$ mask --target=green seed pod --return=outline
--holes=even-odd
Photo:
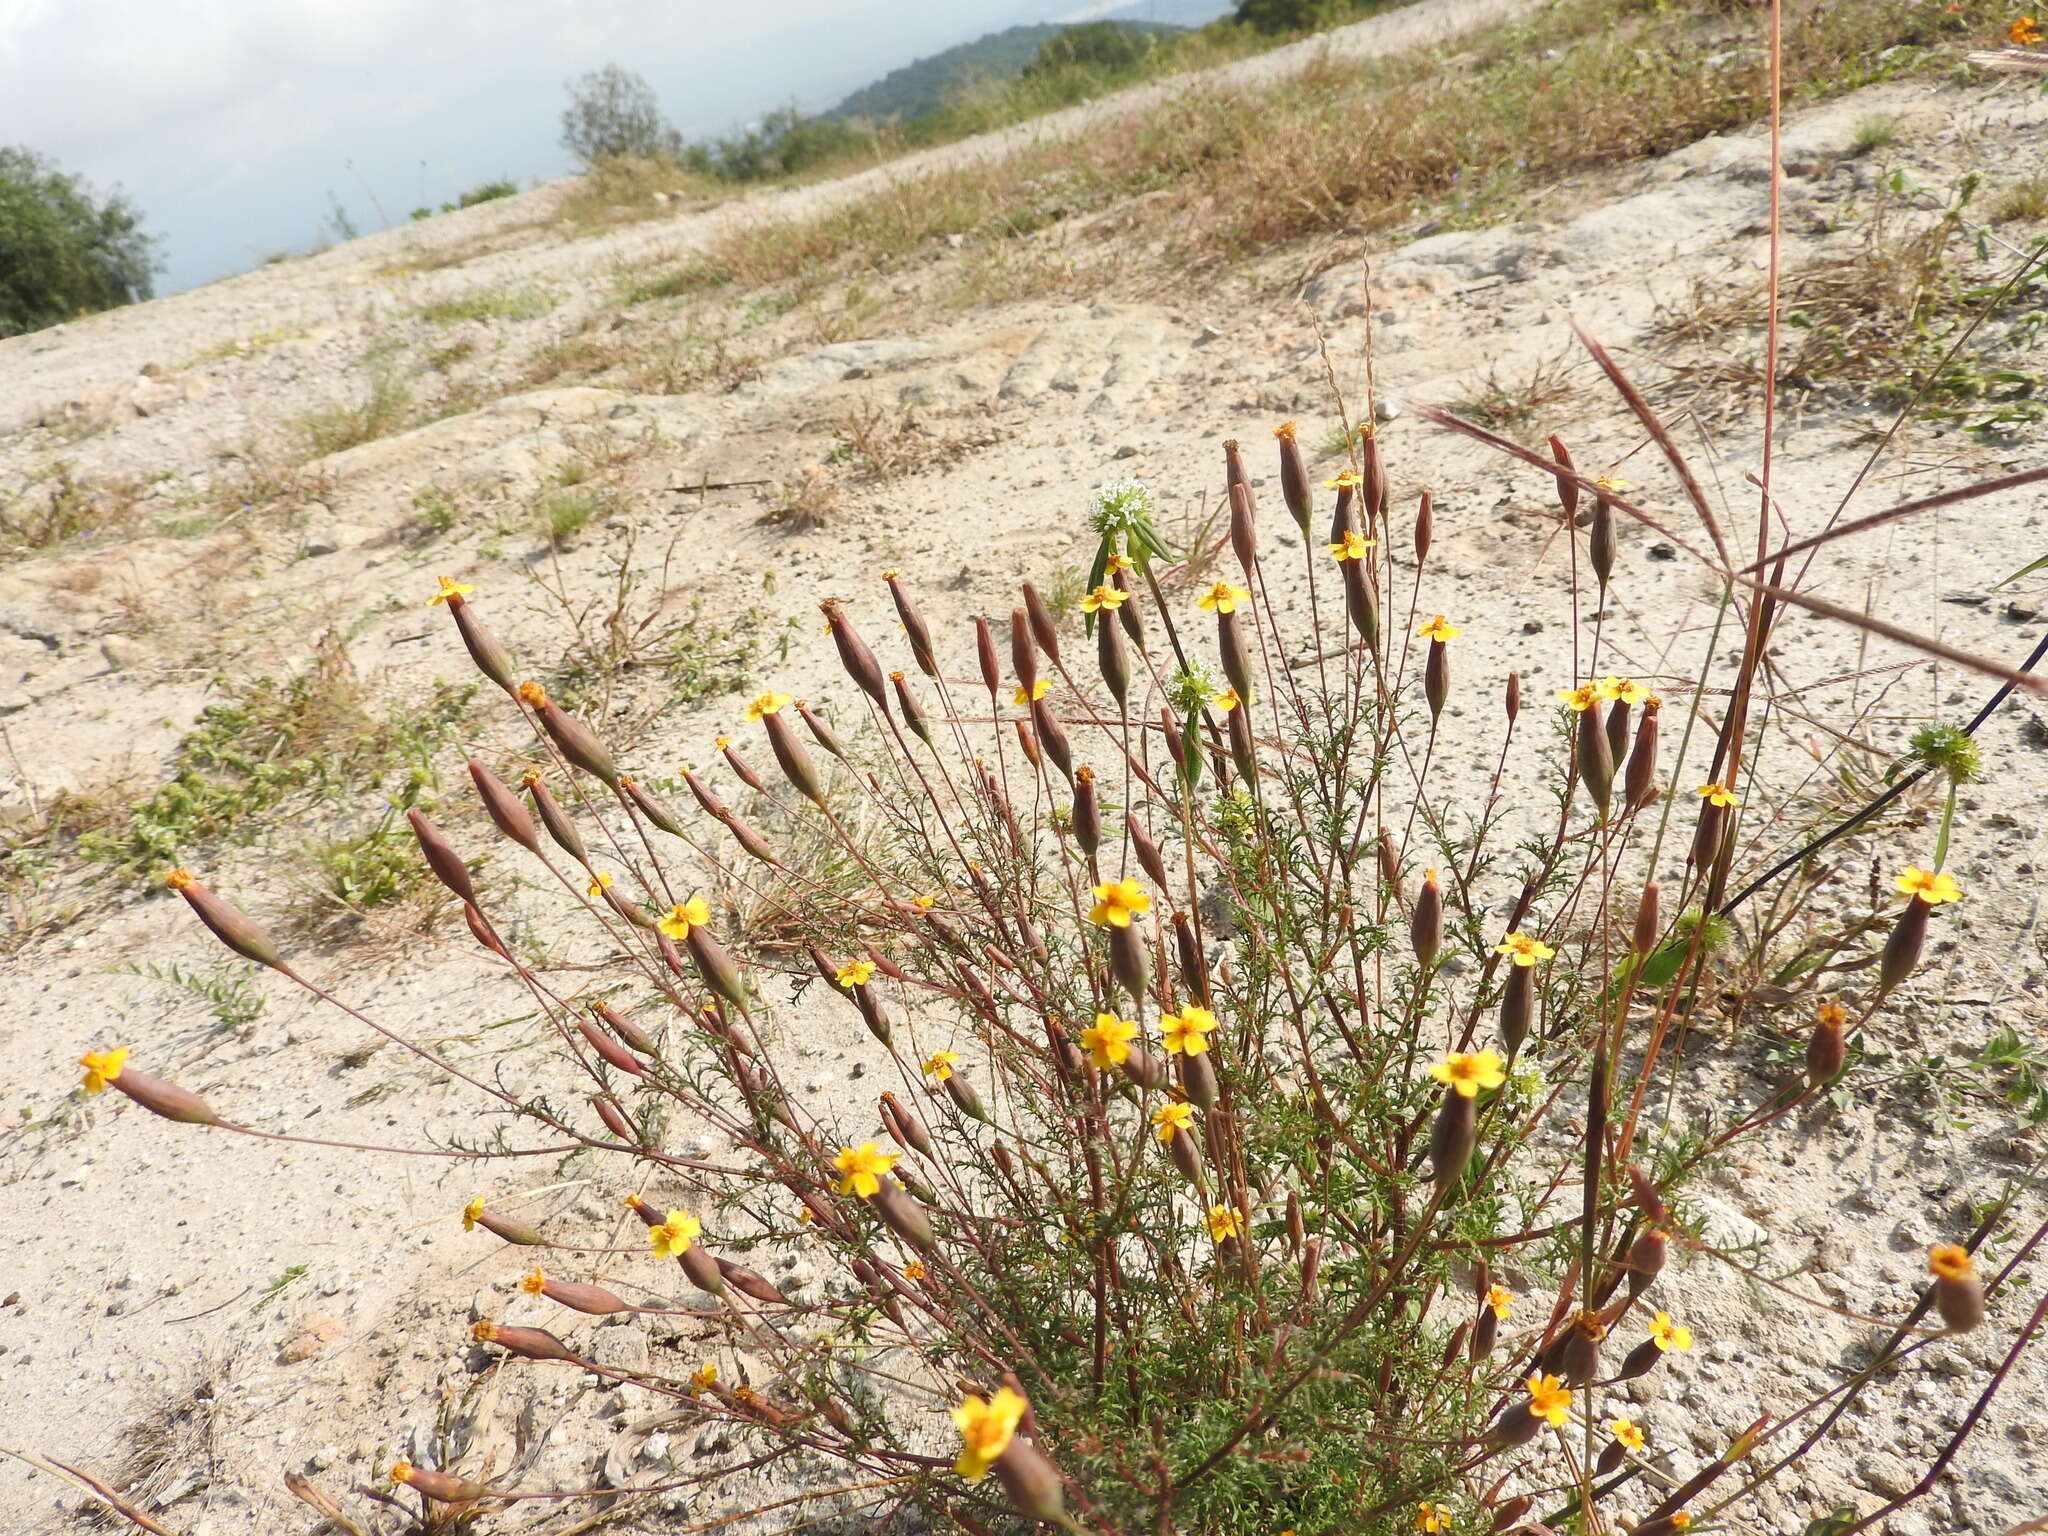
[[[196,1093],[134,1068],[125,1066],[108,1081],[114,1087],[147,1112],[174,1122],[210,1126],[225,1124]]]
[[[538,832],[533,821],[511,790],[477,759],[470,759],[468,770],[487,813],[502,834],[534,853],[539,853]]]
[[[1924,947],[1933,906],[1917,893],[1910,897],[1895,923],[1882,952],[1879,970],[1881,990],[1888,992],[1905,980],[1918,965]]]
[[[589,867],[589,859],[583,840],[568,815],[554,798],[537,772],[528,772],[522,781],[532,798],[543,825],[554,842],[580,864]]]
[[[868,1203],[883,1223],[903,1242],[921,1252],[929,1253],[936,1248],[936,1240],[928,1215],[906,1190],[887,1178],[881,1180],[874,1195],[869,1197]]]
[[[803,744],[798,740],[781,711],[777,710],[762,715],[761,722],[765,730],[773,753],[785,777],[803,795],[821,808],[825,806],[825,797],[812,760]]]
[[[602,1001],[592,1004],[593,1011],[606,1025],[615,1034],[634,1050],[644,1055],[653,1056],[660,1054],[655,1042],[637,1023]]]
[[[1469,1097],[1449,1089],[1432,1125],[1430,1147],[1433,1169],[1433,1182],[1439,1193],[1446,1193],[1463,1174],[1472,1156],[1476,1141],[1476,1097]]]
[[[406,818],[431,872],[437,880],[466,903],[475,904],[476,898],[467,865],[439,831],[419,809],[413,808],[407,811]]]
[[[1219,612],[1217,616],[1219,645],[1224,672],[1244,705],[1249,705],[1254,697],[1252,663],[1239,625],[1237,612]]]
[[[877,1041],[886,1047],[891,1046],[891,1026],[881,999],[869,985],[857,985],[852,990],[854,1000],[866,1026]]]
[[[683,826],[668,807],[658,798],[630,777],[621,777],[618,787],[634,809],[656,828],[678,839],[687,837]]]
[[[913,732],[929,746],[932,742],[932,732],[927,718],[910,687],[904,672],[897,670],[889,674],[898,705],[904,716],[905,722]]]
[[[684,942],[692,960],[705,984],[726,1001],[736,1007],[745,1008],[746,992],[742,977],[731,955],[703,924],[691,926]]]
[[[536,1227],[524,1221],[485,1208],[476,1212],[473,1218],[476,1224],[491,1232],[507,1243],[520,1246],[539,1246],[545,1241]]]
[[[277,949],[266,933],[230,903],[215,894],[186,870],[174,869],[165,879],[166,886],[180,894],[203,924],[230,950],[253,962],[282,971],[286,968]]]
[[[515,675],[511,656],[459,595],[448,597],[447,605],[463,643],[479,671],[509,694],[516,694]]]
[[[861,637],[837,600],[827,598],[820,603],[820,609],[825,615],[843,667],[850,677],[871,699],[885,717],[889,715],[889,706],[882,671],[872,652]]]
[[[939,674],[930,628],[917,606],[905,590],[897,572],[890,570],[884,576],[917,665],[926,676],[936,678]]]

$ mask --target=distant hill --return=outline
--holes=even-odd
[[[976,78],[1013,79],[1020,75],[1044,42],[1067,29],[1062,24],[1016,25],[905,65],[850,95],[820,116],[829,119],[911,119],[942,107],[948,95]],[[1140,31],[1176,33],[1186,29],[1163,22],[1128,19],[1127,12],[1104,16]]]

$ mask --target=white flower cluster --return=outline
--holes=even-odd
[[[1088,516],[1095,531],[1102,536],[1129,532],[1140,519],[1150,519],[1154,505],[1153,491],[1144,482],[1128,478],[1105,482],[1091,493]]]

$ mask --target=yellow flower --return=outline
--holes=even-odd
[[[1847,1023],[1849,1010],[1839,1001],[1832,1000],[1819,1005],[1816,1011],[1816,1023],[1821,1025],[1839,1027]]]
[[[944,1082],[954,1075],[952,1064],[960,1059],[958,1053],[950,1051],[939,1051],[930,1056],[923,1064],[922,1070],[938,1082]]]
[[[1650,1334],[1660,1350],[1685,1352],[1692,1347],[1692,1334],[1688,1327],[1674,1324],[1669,1313],[1660,1311],[1654,1314],[1650,1327]]]
[[[1450,1530],[1452,1514],[1447,1505],[1425,1501],[1418,1504],[1415,1523],[1417,1529],[1426,1533],[1440,1533]]]
[[[666,914],[658,920],[657,927],[664,934],[678,943],[685,941],[693,928],[708,925],[711,914],[707,901],[701,896],[693,896],[688,902],[672,906]]]
[[[1418,630],[1418,636],[1436,643],[1445,643],[1462,633],[1461,628],[1449,624],[1445,615],[1439,614],[1433,617]]]
[[[1575,712],[1583,712],[1591,708],[1600,696],[1597,684],[1590,683],[1576,688],[1559,690],[1556,697]]]
[[[1218,693],[1211,695],[1210,702],[1220,710],[1226,713],[1239,707],[1242,701],[1235,687],[1231,686]]]
[[[1966,1281],[1972,1278],[1974,1271],[1974,1261],[1966,1249],[1955,1244],[1940,1244],[1930,1249],[1929,1260],[1929,1270],[1940,1278],[1952,1281]]]
[[[1216,1028],[1217,1021],[1213,1013],[1202,1007],[1190,1005],[1178,1015],[1163,1015],[1160,1022],[1166,1051],[1170,1054],[1200,1055],[1208,1050],[1207,1034]]]
[[[1332,543],[1327,546],[1330,555],[1339,562],[1347,560],[1362,561],[1376,541],[1364,537],[1355,530],[1347,529],[1340,542]]]
[[[1717,781],[1699,786],[1695,793],[1712,805],[1722,807],[1732,806],[1738,803],[1738,798],[1728,787]]]
[[[856,959],[837,969],[836,980],[841,987],[850,987],[864,985],[870,981],[875,973],[875,966],[871,961],[864,959]]]
[[[405,1485],[409,1483],[415,1469],[412,1463],[403,1457],[392,1464],[387,1475],[391,1482],[398,1485]]]
[[[1096,925],[1128,928],[1135,916],[1142,915],[1149,909],[1150,899],[1134,877],[1093,886],[1094,905],[1088,919]]]
[[[1608,1426],[1613,1439],[1630,1451],[1641,1452],[1647,1447],[1647,1434],[1642,1427],[1627,1419],[1619,1419],[1611,1422]]]
[[[769,715],[777,713],[792,701],[791,695],[770,690],[760,693],[746,705],[745,715],[749,723],[754,723]]]
[[[1298,426],[1297,422],[1290,420],[1280,424],[1273,429],[1273,435],[1278,439],[1291,441],[1295,439],[1298,431]]]
[[[1032,689],[1028,691],[1021,686],[1016,689],[1013,698],[1013,704],[1023,707],[1045,696],[1050,687],[1049,679],[1042,678],[1037,680]]]
[[[477,1196],[467,1203],[461,1214],[464,1231],[473,1231],[487,1204],[485,1197]]]
[[[1690,1528],[1693,1521],[1693,1515],[1687,1511],[1682,1510],[1674,1512],[1669,1518],[1674,1530],[1682,1532]]]
[[[920,911],[928,911],[935,903],[936,898],[928,894],[917,894],[912,897],[912,905]]]
[[[691,1375],[691,1387],[694,1392],[701,1393],[709,1390],[717,1380],[717,1368],[714,1362],[706,1361]]]
[[[543,1270],[537,1266],[522,1279],[521,1288],[524,1293],[531,1295],[537,1295],[543,1292],[547,1283],[547,1279]]]
[[[1363,484],[1362,476],[1355,471],[1347,469],[1338,473],[1335,477],[1322,483],[1324,487],[1338,490],[1355,488]]]
[[[518,698],[532,708],[539,709],[546,707],[550,702],[544,687],[537,682],[529,680],[520,683],[516,691]]]
[[[474,586],[457,583],[444,575],[438,577],[438,590],[428,599],[428,605],[432,606],[452,601],[475,590]]]
[[[1184,1102],[1171,1102],[1163,1105],[1152,1113],[1151,1122],[1156,1127],[1160,1142],[1170,1142],[1177,1132],[1188,1129],[1194,1117],[1194,1105]]]
[[[1896,889],[1902,894],[1917,897],[1931,906],[1962,900],[1962,893],[1953,877],[1945,873],[1931,873],[1909,865],[1895,881]]]
[[[2008,27],[2008,37],[2011,44],[2017,47],[2032,47],[2042,42],[2044,34],[2041,26],[2033,16],[2023,15],[2016,18]]]
[[[839,1195],[854,1194],[863,1198],[871,1197],[879,1191],[881,1175],[888,1174],[900,1157],[901,1153],[883,1153],[873,1141],[864,1141],[856,1148],[842,1148],[835,1158],[834,1167],[843,1175],[834,1188]]]
[[[1541,1374],[1528,1377],[1525,1382],[1531,1413],[1556,1427],[1564,1425],[1567,1421],[1572,1400],[1570,1391],[1553,1375]]]
[[[1081,603],[1084,612],[1092,613],[1104,610],[1116,611],[1127,599],[1128,594],[1119,589],[1105,583],[1097,586],[1084,596]]]
[[[1198,598],[1198,607],[1205,611],[1227,614],[1234,613],[1240,603],[1248,601],[1251,595],[1248,589],[1236,586],[1227,581],[1218,581]]]
[[[954,1468],[959,1475],[973,1481],[979,1481],[1010,1443],[1029,1404],[1024,1396],[1007,1387],[998,1389],[990,1399],[970,1394],[953,1413],[954,1422],[962,1437],[963,1448]]]
[[[714,747],[721,752],[728,750],[731,744],[731,737],[720,734],[714,737]]]
[[[1131,1041],[1139,1034],[1139,1025],[1133,1021],[1122,1019],[1111,1013],[1097,1013],[1095,1024],[1081,1032],[1080,1043],[1090,1054],[1097,1069],[1106,1070],[1127,1060],[1131,1053]]]
[[[1113,573],[1134,569],[1134,561],[1126,555],[1119,552],[1110,554],[1106,559],[1104,568],[1106,572]]]
[[[693,1241],[701,1232],[701,1223],[685,1210],[670,1210],[663,1222],[649,1229],[648,1234],[651,1248],[656,1256],[666,1258],[676,1257],[690,1248]]]
[[[1513,1294],[1508,1288],[1495,1284],[1489,1290],[1485,1298],[1485,1303],[1493,1312],[1496,1319],[1500,1321],[1506,1321],[1510,1319],[1514,1298]]]
[[[1617,701],[1632,705],[1644,704],[1653,697],[1646,685],[1632,678],[1610,676],[1600,679],[1595,688],[1600,698],[1611,701]]]
[[[1596,478],[1594,483],[1596,487],[1602,490],[1616,493],[1628,489],[1631,483],[1618,477],[1603,475]]]
[[[1515,965],[1529,967],[1554,956],[1555,950],[1538,938],[1516,931],[1508,933],[1496,948],[1496,953],[1509,956]]]
[[[1506,1081],[1505,1064],[1497,1053],[1489,1049],[1474,1053],[1449,1052],[1443,1060],[1432,1065],[1428,1071],[1434,1079],[1464,1097],[1473,1098],[1481,1088],[1491,1089],[1499,1087]]]
[[[604,891],[614,883],[612,876],[601,872],[596,874],[587,887],[587,894],[592,899],[598,899],[602,897]]]
[[[1207,1216],[1208,1229],[1213,1240],[1219,1243],[1237,1237],[1242,1233],[1244,1226],[1242,1214],[1233,1207],[1219,1204],[1210,1206]]]
[[[86,1069],[81,1082],[87,1094],[98,1094],[119,1078],[129,1051],[125,1046],[110,1051],[89,1053],[79,1059],[79,1064]]]

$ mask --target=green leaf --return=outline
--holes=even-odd
[[[2004,585],[2021,579],[2048,567],[2048,554],[2044,554],[2004,579],[1999,585]]]
[[[1667,984],[1678,974],[1690,946],[1688,938],[1680,937],[1666,943],[1651,954],[1643,964],[1641,978],[1643,985],[1658,987]]]
[[[1856,1526],[1859,1518],[1853,1506],[1835,1506],[1829,1513],[1810,1522],[1805,1529],[1803,1536],[1838,1536]]]

